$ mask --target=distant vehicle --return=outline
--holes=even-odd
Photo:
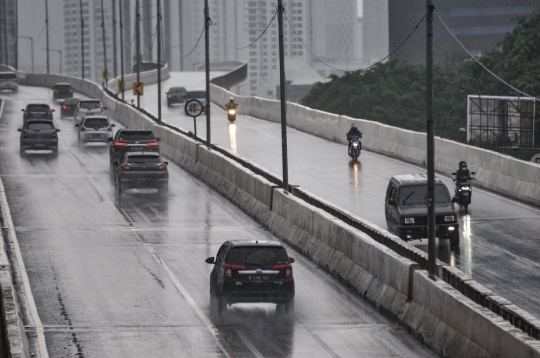
[[[109,148],[110,164],[112,164],[119,161],[124,154],[130,152],[154,152],[159,153],[159,144],[160,138],[155,136],[151,130],[143,129],[119,129],[113,138],[108,139],[111,143]]]
[[[53,100],[57,101],[58,100],[64,100],[67,98],[72,98],[73,96],[74,91],[72,86],[68,83],[58,83],[52,88],[53,90]]]
[[[103,114],[103,113],[107,108],[103,106],[101,101],[96,99],[86,99],[82,100],[79,100],[78,104],[75,110],[75,122],[80,124],[81,120],[86,116],[90,116],[99,114]]]
[[[68,98],[62,103],[61,108],[61,118],[72,117],[74,116],[74,113],[76,108],[79,101],[79,99],[77,98]]]
[[[81,124],[75,124],[75,127],[78,127],[78,137],[79,145],[85,144],[91,142],[108,142],[109,138],[113,138],[113,127],[115,127],[115,124],[111,124],[109,118],[105,116],[92,116],[83,118]]]
[[[25,109],[20,110],[24,112],[23,115],[23,121],[30,119],[46,119],[53,120],[53,113],[55,110],[50,108],[49,104],[41,103],[34,103],[32,104],[28,104]]]
[[[185,101],[186,92],[186,88],[184,87],[171,87],[167,93],[166,91],[167,97],[167,104],[169,107],[173,104],[182,103]]]
[[[196,99],[200,101],[203,106],[204,110],[203,110],[205,113],[206,103],[206,91],[202,89],[196,89],[194,90],[188,90],[186,93],[185,100],[186,102],[192,99]]]
[[[453,202],[459,205],[464,207],[466,213],[468,211],[468,207],[471,203],[472,197],[472,181],[476,179],[471,176],[477,173],[470,171],[471,177],[469,178],[456,178],[456,172],[452,173],[453,177],[453,181],[455,181],[455,194],[453,198]]]
[[[159,153],[153,152],[130,152],[122,155],[118,162],[113,163],[114,167],[115,187],[117,191],[118,195],[122,195],[126,190],[136,188],[157,188],[159,193],[163,195],[168,192],[168,183],[169,177],[167,168],[168,162],[163,161]]]
[[[361,143],[360,138],[361,140],[362,135],[358,136],[359,135],[350,135],[352,136],[348,136],[349,146],[349,153],[348,153],[352,160],[355,161],[357,160],[361,152]]]
[[[427,174],[408,174],[393,176],[388,184],[385,201],[385,213],[388,231],[398,236],[405,241],[419,239],[428,237]],[[457,214],[447,187],[440,179],[435,178],[435,194],[436,235],[440,238],[448,238],[452,247],[460,246],[459,226]]]
[[[210,299],[212,309],[220,313],[226,311],[228,305],[239,303],[275,303],[279,307],[284,307],[286,312],[292,312],[294,308],[295,287],[292,264],[295,260],[289,257],[283,245],[276,241],[236,240],[223,243],[216,256],[207,258],[206,263],[215,265],[210,275]]]
[[[52,120],[35,120],[31,119],[24,122],[23,128],[19,128],[18,131],[21,132],[20,139],[20,154],[24,155],[27,150],[52,150],[53,154],[58,154],[58,138],[57,133],[61,129],[56,129]]]
[[[6,71],[4,72],[0,72],[0,90],[10,90],[13,92],[17,92],[18,88],[18,82],[17,77],[15,72],[11,71]]]

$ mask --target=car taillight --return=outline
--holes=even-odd
[[[103,111],[105,110],[103,106],[101,106],[101,112],[105,112]]]
[[[23,138],[28,138],[28,133],[27,132],[23,132]]]
[[[86,130],[86,128],[84,127],[80,127],[80,132],[85,132]]]
[[[161,164],[158,166],[158,170],[161,171],[167,171],[167,165],[163,164]]]
[[[224,276],[227,278],[232,279],[232,271],[235,270],[240,270],[245,269],[245,266],[241,265],[227,264],[225,264]]]
[[[62,108],[66,110],[70,108],[68,105],[63,105]]]
[[[113,128],[112,127],[108,127],[107,131],[109,132],[113,132]]]
[[[129,164],[124,164],[121,166],[121,170],[124,171],[130,171],[131,168],[130,168]]]
[[[78,107],[74,110],[77,112],[79,112],[79,107]]]
[[[273,268],[275,270],[285,270],[285,279],[287,279],[292,278],[293,274],[292,264],[280,264],[278,265],[274,265]]]
[[[155,141],[147,143],[148,146],[159,146],[159,142]]]
[[[51,137],[54,138],[58,138],[57,133],[58,132],[53,132]]]
[[[127,142],[115,141],[114,144],[115,147],[126,146],[129,144]]]
[[[53,113],[52,112],[49,108],[49,110],[47,110],[47,114],[49,115]]]

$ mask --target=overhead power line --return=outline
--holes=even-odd
[[[240,47],[236,47],[229,44],[222,38],[219,36],[218,29],[216,29],[216,34],[219,39],[227,46],[236,49],[242,49],[247,48],[251,46],[257,42],[265,33],[270,26],[271,24],[274,20],[278,12],[276,11],[273,16],[269,23],[268,23],[266,27],[263,31],[254,41],[249,44],[245,46]],[[212,22],[211,25],[213,25]]]

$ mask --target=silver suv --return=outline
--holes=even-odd
[[[97,99],[86,99],[84,100],[79,100],[79,101],[75,110],[75,123],[80,124],[82,119],[87,116],[100,115],[104,114],[103,112],[108,109],[103,106],[101,101]]]
[[[115,127],[115,124],[111,124],[109,119],[105,116],[92,116],[88,117],[84,117],[80,124],[75,124],[75,127],[79,127],[78,134],[78,140],[80,145],[91,142],[101,142],[105,143],[108,142],[108,139],[113,137],[113,127]]]

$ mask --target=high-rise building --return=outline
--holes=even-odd
[[[388,0],[363,0],[363,53],[364,61],[370,65],[381,60],[388,55],[389,51],[388,3]]]
[[[17,57],[18,49],[17,14],[17,0],[3,0],[0,9],[0,62],[16,68],[18,67],[18,61]]]
[[[105,30],[105,53],[103,45],[102,14],[101,1],[83,0],[81,2],[77,1],[64,1],[64,59],[65,73],[68,75],[81,77],[82,73],[81,30],[81,10],[80,5],[82,2],[82,16],[84,23],[84,46],[85,78],[101,83],[102,79],[102,71],[105,67],[105,56],[107,60],[107,68],[112,77],[113,62],[112,23],[112,9],[109,1],[105,1],[103,11]]]
[[[492,0],[487,2],[482,0],[455,0],[451,1],[433,0],[436,12],[468,50],[477,55],[495,48],[507,32],[511,32],[517,24],[515,18],[521,16],[528,16],[540,10],[540,2],[536,0]],[[390,49],[396,48],[415,27],[426,13],[425,3],[420,3],[414,0],[389,0],[389,27]],[[434,20],[434,35],[433,39],[434,53],[434,60],[438,62],[451,61],[455,53],[465,54],[463,50],[435,15]],[[426,28],[425,20],[416,31],[402,47],[393,54],[391,58],[407,59],[413,63],[425,62],[426,44]]]

